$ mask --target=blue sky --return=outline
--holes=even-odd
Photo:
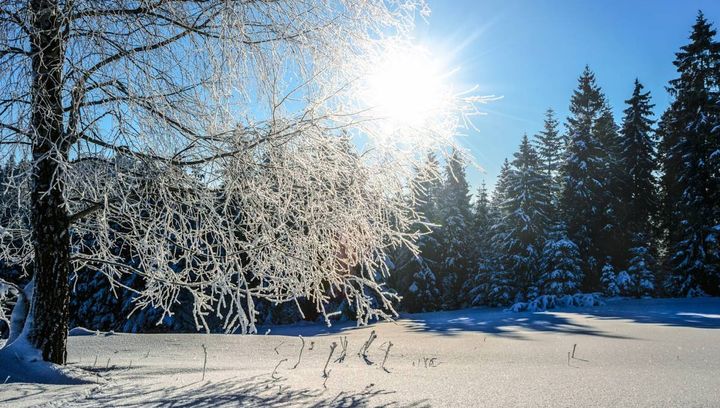
[[[460,70],[451,77],[460,89],[478,85],[477,94],[503,96],[500,100],[481,107],[487,114],[473,120],[479,131],[472,131],[460,141],[472,151],[477,162],[485,170],[468,169],[469,178],[473,191],[483,179],[492,187],[504,158],[512,155],[526,131],[530,136],[541,129],[545,109],[554,108],[563,123],[568,111],[569,99],[584,65],[590,64],[615,111],[617,121],[621,120],[624,102],[629,96],[636,76],[652,93],[657,115],[670,103],[664,86],[676,75],[672,61],[680,46],[685,45],[699,8],[717,29],[720,20],[720,0],[428,0],[432,11],[427,22],[420,22],[416,30],[417,41],[447,59],[447,65]]]

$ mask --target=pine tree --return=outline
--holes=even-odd
[[[430,228],[425,224],[417,224],[412,227],[423,234],[418,241],[419,254],[413,254],[406,250],[402,250],[396,256],[393,262],[395,267],[391,278],[390,285],[398,290],[403,299],[402,308],[410,312],[431,311],[438,309],[440,302],[440,293],[435,272],[440,266],[440,245],[438,238],[437,227]],[[413,210],[423,215],[426,222],[438,225],[440,218],[437,201],[442,185],[439,176],[439,163],[435,155],[429,154],[425,163],[421,168],[416,169],[416,176],[413,184],[418,190],[416,201],[410,204]]]
[[[540,279],[541,290],[541,294],[546,295],[554,295],[558,296],[571,295],[579,292],[580,286],[583,276],[581,266],[581,262],[577,245],[568,238],[565,225],[561,222],[554,226],[549,234],[544,246],[541,263],[542,275]]]
[[[444,183],[441,196],[437,200],[441,217],[440,222],[442,226],[439,230],[441,261],[438,277],[442,295],[444,309],[460,307],[468,301],[468,294],[462,290],[467,288],[466,283],[470,275],[469,271],[472,265],[471,246],[471,210],[469,190],[469,186],[466,178],[464,162],[459,151],[454,150],[448,159],[445,170]]]
[[[487,282],[483,296],[484,303],[493,306],[500,306],[509,304],[515,297],[516,291],[513,285],[512,272],[504,266],[508,263],[504,245],[507,236],[506,215],[504,204],[508,197],[508,186],[511,175],[511,169],[509,161],[505,159],[500,171],[491,202],[491,208],[495,214],[490,232],[491,240],[490,247],[494,255],[493,263],[489,267]]]
[[[548,224],[547,212],[549,205],[549,199],[546,188],[546,177],[541,170],[537,154],[526,136],[522,140],[519,151],[514,154],[514,158],[507,182],[507,198],[502,204],[504,235],[500,243],[505,257],[503,268],[510,272],[517,296],[527,299],[532,299],[539,294],[540,257]]]
[[[547,189],[553,208],[557,208],[561,187],[560,172],[564,157],[565,144],[564,139],[560,133],[558,127],[558,121],[556,120],[554,110],[550,108],[545,112],[544,129],[535,136],[534,144],[538,153],[540,166],[541,171],[545,174],[547,182]],[[556,219],[558,214],[553,211],[551,218]]]
[[[715,295],[720,294],[720,174],[720,90],[720,44],[715,39],[716,32],[700,11],[693,27],[690,42],[677,53],[674,63],[680,76],[670,82],[669,90],[674,99],[661,123],[663,180],[663,217],[668,256],[665,262],[668,275],[666,286],[673,294],[686,295],[706,293]]]
[[[651,249],[644,245],[639,245],[630,249],[630,257],[627,273],[632,283],[629,294],[640,297],[653,296],[656,290],[655,283],[655,258],[651,253]],[[643,238],[643,235],[638,236]]]
[[[601,281],[602,291],[606,296],[611,297],[615,297],[620,295],[620,289],[617,284],[617,276],[611,262],[607,261],[603,266],[601,272]]]
[[[498,209],[502,208],[502,204],[507,198],[508,179],[509,179],[511,170],[510,163],[506,157],[501,167],[493,194],[491,202],[491,207]]]
[[[608,125],[599,127],[598,123],[606,108],[605,97],[596,82],[594,73],[587,66],[578,81],[578,87],[571,98],[570,115],[567,121],[567,155],[563,170],[563,191],[560,204],[564,219],[567,223],[569,237],[578,247],[585,275],[583,289],[590,291],[597,290],[600,286],[600,260],[604,258],[600,248],[600,243],[606,224],[606,213],[602,204],[606,202],[607,165],[604,160],[605,152],[597,134],[598,128],[603,129]]]
[[[465,291],[469,294],[470,303],[475,305],[484,303],[490,280],[490,276],[494,263],[494,255],[492,249],[492,227],[495,221],[496,215],[489,198],[487,187],[483,181],[477,192],[473,210],[473,218],[471,235],[473,240],[472,245],[472,261],[471,270],[474,274],[473,278],[468,280],[469,284]]]
[[[616,268],[623,268],[627,265],[629,240],[626,228],[622,224],[622,210],[623,204],[620,198],[626,182],[626,175],[622,160],[622,144],[618,126],[614,119],[612,111],[607,101],[605,101],[593,130],[600,147],[600,154],[599,158],[603,165],[600,172],[596,176],[603,187],[593,198],[593,205],[600,209],[599,217],[595,219],[594,232],[594,244],[598,252],[598,256],[610,256]]]
[[[655,292],[655,257],[657,253],[653,238],[653,221],[657,213],[658,204],[657,199],[655,173],[657,169],[656,152],[656,143],[652,129],[652,106],[649,92],[643,92],[643,86],[636,78],[632,97],[626,101],[627,107],[624,112],[621,143],[622,171],[623,182],[620,196],[623,207],[621,224],[627,232],[629,255],[627,271],[635,285],[633,294],[639,296],[649,296]]]

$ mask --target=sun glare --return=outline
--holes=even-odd
[[[367,99],[375,114],[379,116],[385,123],[393,128],[415,128],[423,126],[427,121],[442,113],[447,96],[448,90],[440,64],[425,51],[420,49],[409,49],[390,52],[384,59],[377,64],[369,78]]]

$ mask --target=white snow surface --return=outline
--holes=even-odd
[[[0,365],[0,406],[126,407],[305,406],[451,406],[455,407],[542,406],[625,407],[720,406],[720,298],[609,300],[604,306],[517,313],[485,308],[407,315],[393,323],[384,322],[361,328],[343,325],[330,328],[313,324],[271,327],[270,335],[155,334],[69,337],[69,366],[85,370],[84,378],[92,384],[66,385],[3,381],[14,368]],[[356,354],[374,329],[378,337],[369,348],[370,365]],[[329,376],[324,389],[323,369],[333,341],[339,344],[328,366]],[[340,338],[347,336],[348,352],[344,362],[333,362],[340,355]],[[389,373],[380,368],[389,341],[393,343],[385,365]],[[300,334],[305,339],[305,349],[295,370],[301,343]],[[203,344],[207,349],[207,370],[203,378]]]

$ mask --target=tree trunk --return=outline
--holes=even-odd
[[[67,159],[68,146],[63,133],[62,76],[64,52],[61,31],[61,13],[57,0],[31,0],[31,44],[33,77],[32,92],[33,171],[32,180],[32,225],[34,252],[34,288],[31,307],[25,330],[31,344],[41,351],[44,360],[63,365],[66,361],[69,290],[68,278],[70,263],[69,217],[67,207],[63,197],[64,185],[63,165]]]

